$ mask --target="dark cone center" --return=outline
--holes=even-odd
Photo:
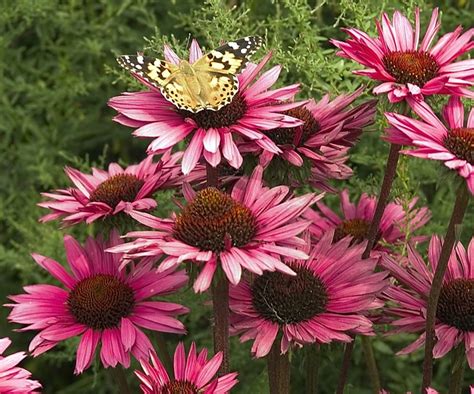
[[[161,387],[155,392],[158,394],[198,394],[199,392],[197,387],[193,384],[187,381],[175,380],[169,382],[165,385]]]
[[[303,121],[303,125],[292,128],[279,128],[267,131],[266,134],[276,145],[290,145],[299,146],[303,145],[307,140],[318,132],[320,128],[319,124],[310,111],[304,107],[298,107],[286,111],[285,114]]]
[[[75,317],[76,321],[96,330],[100,330],[108,328],[118,327],[122,317],[128,316],[133,310],[135,303],[134,296],[134,292],[130,287],[115,276],[104,274],[98,274],[78,282],[69,295],[67,302],[71,314]]]
[[[131,174],[117,174],[102,182],[93,192],[90,197],[90,202],[102,202],[114,208],[122,201],[129,202],[133,202],[135,199],[138,193],[144,184],[144,181]]]
[[[244,116],[247,111],[247,104],[244,98],[238,93],[237,93],[229,104],[216,111],[204,109],[196,113],[185,110],[177,110],[184,117],[193,119],[199,127],[206,130],[212,128],[220,128],[232,126],[240,119]]]
[[[440,68],[434,57],[427,52],[421,51],[407,51],[405,52],[399,51],[387,53],[383,58],[383,63],[389,74],[395,78],[397,83],[404,84],[410,83],[417,86],[422,87],[430,80],[436,77]]]
[[[266,272],[256,278],[251,287],[252,299],[253,306],[264,319],[280,324],[286,324],[299,323],[308,320],[321,313],[325,312],[328,299],[328,295],[325,284],[310,270],[306,268],[293,265],[290,267],[297,273],[296,277],[279,272]]]
[[[178,216],[175,223],[174,232],[175,237],[183,242],[197,247],[204,250],[210,250],[214,252],[220,252],[226,249],[226,244],[239,247],[244,246],[250,242],[256,233],[256,220],[249,208],[231,198],[231,196],[212,187],[199,191],[193,201],[186,206]]]
[[[445,146],[456,156],[461,159],[465,160],[471,164],[474,164],[474,128],[456,128],[449,131],[444,141]]]
[[[474,279],[455,279],[443,285],[440,295],[437,310],[437,317],[441,322],[465,332],[470,332],[474,331]]]
[[[370,226],[370,222],[363,219],[350,219],[352,220],[347,220],[341,223],[336,227],[334,235],[333,242],[337,242],[347,236],[353,236],[352,244],[359,243],[363,241],[367,238]]]

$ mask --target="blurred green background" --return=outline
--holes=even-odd
[[[452,31],[459,23],[467,28],[473,25],[473,10],[469,0],[447,1],[437,3],[408,1],[346,0],[339,1],[259,0],[248,1],[148,0],[83,0],[1,0],[0,5],[0,271],[0,302],[5,304],[7,295],[20,293],[23,285],[50,281],[28,255],[33,251],[64,261],[62,237],[66,230],[83,240],[87,232],[84,226],[61,231],[57,222],[41,225],[36,221],[44,212],[34,205],[40,201],[39,193],[68,185],[63,169],[66,164],[86,171],[92,164],[101,166],[113,160],[131,164],[143,158],[146,142],[132,138],[130,130],[111,121],[114,112],[105,104],[110,97],[138,86],[116,65],[115,56],[141,50],[160,56],[163,41],[171,43],[182,55],[193,36],[208,48],[223,40],[229,40],[250,34],[259,34],[265,37],[266,49],[275,51],[271,64],[283,64],[283,72],[278,84],[301,82],[302,91],[297,98],[319,98],[328,91],[333,95],[354,90],[363,83],[371,83],[350,74],[356,65],[335,56],[328,39],[333,37],[344,38],[341,27],[352,26],[374,33],[374,20],[382,10],[389,12],[399,9],[411,15],[416,4],[422,8],[422,33],[435,5],[442,8],[442,32]],[[406,200],[416,195],[433,210],[433,219],[422,232],[443,234],[449,219],[455,188],[450,176],[436,163],[403,157],[393,195]],[[22,363],[43,383],[45,393],[116,393],[109,375],[96,366],[77,378],[73,374],[75,342],[70,341],[35,359],[29,358]],[[377,124],[363,135],[360,142],[352,151],[350,164],[356,174],[349,182],[338,182],[337,187],[349,187],[352,196],[358,197],[362,191],[377,193],[388,148],[379,138],[384,126],[382,112],[390,107],[381,99]],[[373,343],[384,387],[394,393],[419,390],[422,352],[396,358],[395,353],[411,341],[414,336],[380,337]],[[264,393],[268,391],[264,360],[249,361],[249,344],[242,345],[232,338],[232,368],[240,373],[236,393]],[[193,310],[184,320],[190,334],[187,338],[167,337],[173,349],[178,340],[196,340],[200,346],[211,346],[210,308],[204,304],[205,296],[197,297],[189,290],[175,298]],[[342,346],[335,344],[321,350],[319,376],[321,394],[334,392],[342,355]],[[361,347],[357,343],[346,393],[370,393]],[[9,336],[15,341],[12,350],[26,350],[33,334],[11,332],[15,327],[6,322],[7,308],[0,309],[0,337]],[[295,351],[293,355],[292,385],[294,394],[304,392],[304,351]],[[442,393],[447,390],[450,365],[448,359],[436,362],[434,386]],[[473,234],[474,210],[471,203],[461,238],[465,241]],[[172,207],[169,195],[160,199],[161,214],[166,215]],[[474,382],[473,372],[466,371],[465,384]],[[136,390],[137,383],[129,370],[130,382]],[[337,202],[330,195],[326,200],[333,207]],[[433,104],[439,108],[444,99]]]

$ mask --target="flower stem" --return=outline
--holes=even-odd
[[[457,191],[456,198],[451,217],[441,251],[438,263],[434,275],[428,300],[426,323],[425,332],[426,330],[425,351],[423,366],[423,373],[422,388],[423,392],[431,385],[433,364],[433,350],[435,339],[435,328],[436,313],[439,297],[442,287],[443,280],[448,263],[456,238],[457,230],[462,221],[466,211],[469,200],[469,193],[463,180]]]
[[[399,152],[402,146],[395,144],[391,144],[382,185],[376,207],[375,212],[370,225],[367,238],[367,245],[362,255],[363,260],[369,258],[372,250],[376,243],[381,219],[385,210],[395,176],[399,157]],[[367,366],[374,391],[378,393],[380,390],[380,381],[378,371],[372,349],[369,341],[363,340],[364,352],[366,355]],[[342,394],[346,382],[355,340],[355,337],[352,342],[347,344],[344,353],[343,364],[341,368],[337,391],[338,394]]]
[[[206,163],[206,173],[207,187],[218,187],[218,169],[217,167],[213,167],[208,163]]]
[[[223,360],[219,370],[219,375],[223,375],[229,372],[229,290],[228,281],[224,274],[222,276],[212,290],[214,318],[214,349],[215,353],[219,352],[223,352]]]
[[[213,336],[214,340],[214,349],[215,353],[219,352],[223,352],[223,360],[219,370],[219,375],[223,375],[229,372],[229,288],[228,281],[225,275],[222,275],[217,281],[217,282],[212,289],[213,307],[214,319]],[[219,180],[217,167],[213,167],[208,163],[206,163],[206,169],[207,187],[218,187]],[[218,278],[217,274],[214,278]]]
[[[131,394],[132,392],[129,387],[126,377],[124,369],[119,365],[117,367],[109,369],[112,380],[112,384],[116,386],[119,390],[115,391],[121,394]]]
[[[355,337],[352,341],[346,344],[343,357],[343,361],[339,375],[338,384],[336,394],[344,394],[344,389],[347,379],[350,366],[352,353],[354,347],[355,341]]]
[[[465,363],[465,358],[463,342],[462,344],[461,342],[453,352],[452,356],[451,369],[451,373],[449,390],[449,394],[461,394],[462,392],[463,379],[464,375]]]
[[[290,370],[289,353],[280,354],[279,340],[275,340],[267,357],[267,365],[269,381],[270,394],[289,394],[290,386]]]
[[[374,394],[379,394],[381,389],[380,379],[375,358],[374,352],[372,347],[371,338],[365,336],[361,336],[362,347],[364,352],[367,370],[370,380],[372,388]]]
[[[318,390],[318,375],[320,363],[320,344],[314,344],[307,347],[306,352],[306,394],[317,394]]]
[[[170,354],[167,344],[166,340],[163,333],[155,331],[155,337],[158,351],[158,355],[160,359],[163,363],[166,369],[169,376],[172,377],[174,373],[173,368],[173,361]]]
[[[384,177],[373,218],[369,229],[367,238],[368,240],[366,248],[363,253],[362,258],[367,259],[369,256],[376,243],[380,224],[390,193],[394,178],[395,178],[396,172],[401,146],[396,144],[391,144],[386,166]]]

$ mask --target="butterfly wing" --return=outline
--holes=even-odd
[[[164,86],[161,90],[162,94],[166,99],[174,104],[177,108],[193,112],[197,112],[205,108],[205,103],[203,103],[199,96],[196,96],[193,92],[190,82],[186,77],[179,73],[175,78]]]
[[[217,111],[226,105],[231,103],[239,88],[239,84],[237,76],[230,74],[229,75],[214,73],[198,73],[197,74],[198,79],[201,83],[201,86],[205,86],[201,93],[202,101],[206,104],[204,108],[210,110]]]
[[[167,84],[174,79],[176,75],[179,71],[178,67],[168,62],[151,57],[147,57],[139,55],[135,56],[131,55],[124,55],[117,58],[118,63],[124,68],[140,77],[158,89],[162,89]]]
[[[193,73],[183,72],[182,65],[177,66],[162,60],[139,55],[135,56],[127,55],[121,56],[117,59],[120,65],[131,72],[136,74],[147,82],[159,89],[165,98],[178,108],[194,112],[198,112],[204,109],[217,110],[230,103],[238,90],[238,80],[236,76],[245,66],[251,57],[260,47],[263,41],[260,37],[247,37],[234,41],[229,42],[205,55],[188,67],[192,67]]]
[[[118,63],[124,68],[133,73],[160,90],[164,97],[179,109],[192,110],[198,105],[195,99],[189,89],[179,67],[175,65],[165,61],[150,57],[125,55],[117,58]]]
[[[196,61],[192,66],[201,87],[200,98],[203,104],[196,110],[206,109],[216,111],[230,103],[238,91],[239,83],[236,75],[245,67],[251,57],[259,48],[263,42],[260,37],[245,37],[238,40],[229,42],[222,46],[211,51]]]
[[[215,72],[221,74],[238,74],[246,65],[251,57],[261,46],[263,42],[262,38],[257,36],[251,36],[249,37],[245,37],[238,40],[229,42],[211,51],[199,59],[193,64],[193,68],[197,71]]]

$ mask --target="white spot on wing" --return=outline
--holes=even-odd
[[[229,42],[228,45],[235,50],[237,50],[239,47],[239,45],[235,42]]]

